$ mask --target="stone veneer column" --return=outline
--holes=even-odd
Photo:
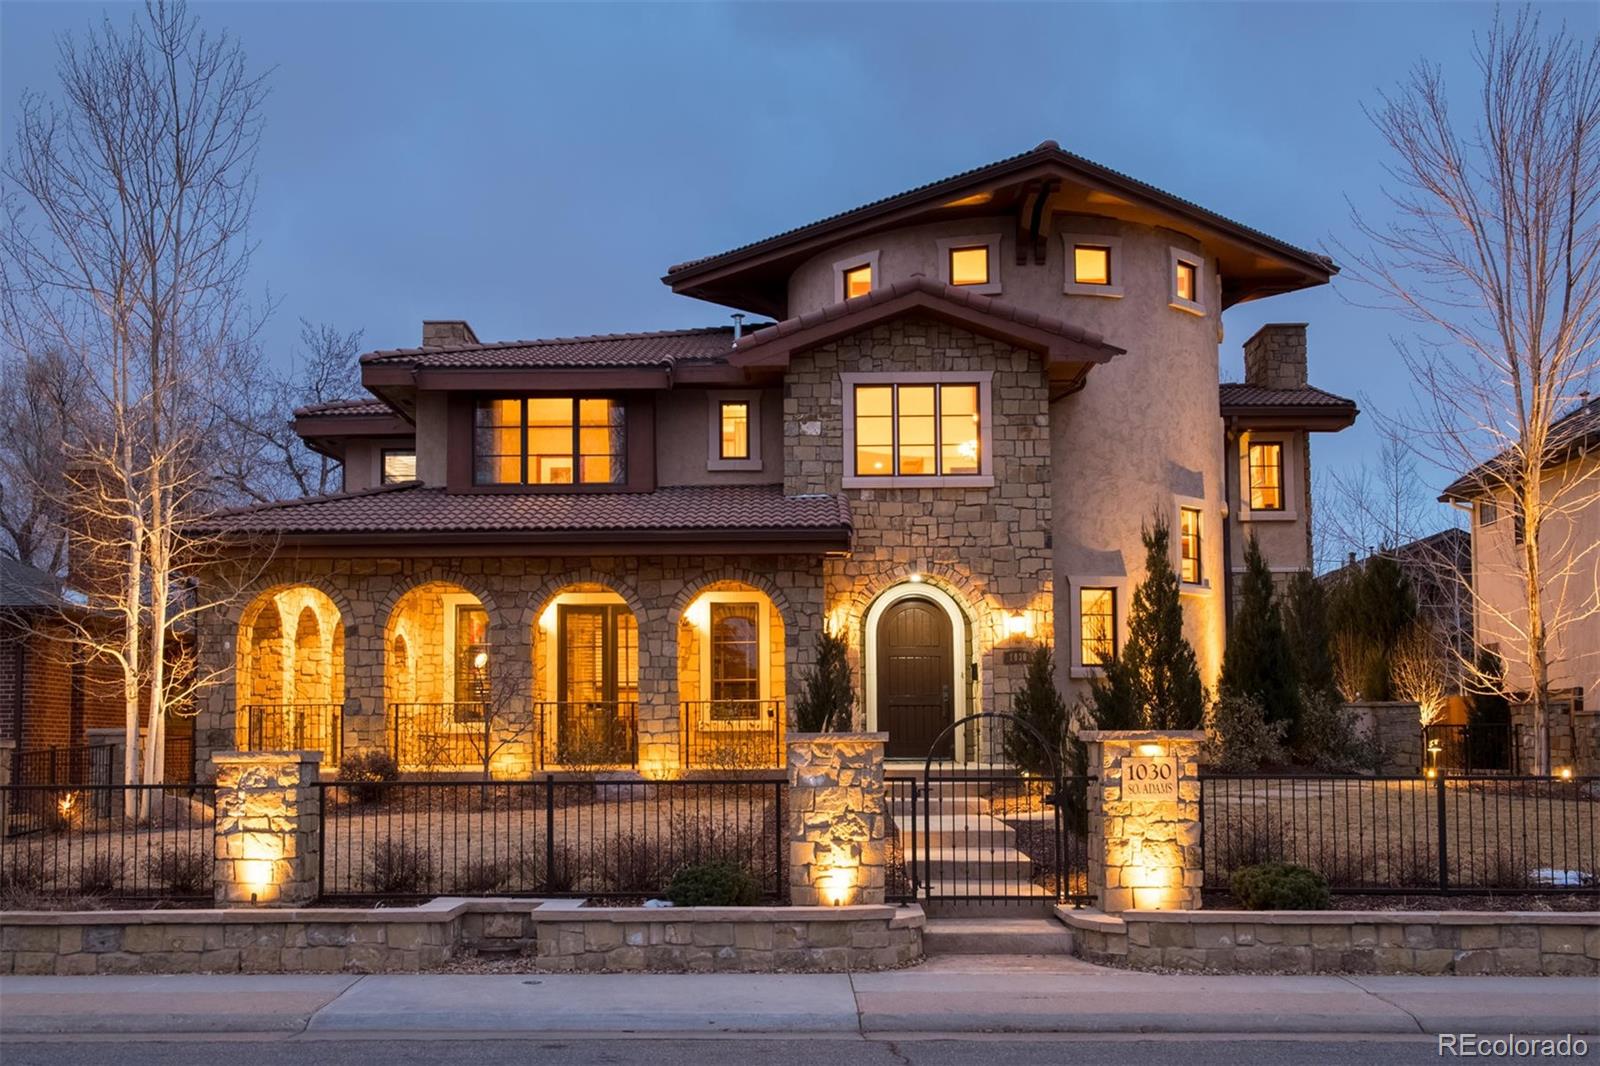
[[[318,852],[320,848],[317,789],[321,752],[300,751],[294,752],[219,752],[212,755],[217,770],[215,802],[215,902],[220,906],[303,906],[313,902],[318,892]]]
[[[1078,738],[1088,745],[1088,767],[1092,778],[1088,792],[1088,884],[1102,911],[1200,909],[1203,867],[1200,840],[1200,791],[1197,756],[1205,735],[1203,731],[1085,731]]]
[[[787,740],[787,762],[789,778],[788,851],[790,902],[796,906],[884,903],[887,817],[884,780],[884,749],[887,733],[793,733]]]

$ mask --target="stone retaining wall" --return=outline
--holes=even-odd
[[[1199,911],[1127,912],[1114,917],[1097,911],[1060,908],[1057,913],[1073,930],[1078,955],[1089,961],[1140,969],[1228,972],[1589,976],[1600,974],[1600,912],[1477,912]]]
[[[892,906],[656,909],[577,907],[574,902],[439,899],[417,907],[373,909],[15,912],[0,915],[0,974],[260,973],[309,972],[400,973],[436,969],[463,952],[523,954],[531,971],[765,972],[779,971],[841,972],[891,968],[922,958],[922,909]]]

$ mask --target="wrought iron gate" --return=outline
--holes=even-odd
[[[1010,714],[981,713],[953,722],[933,743],[919,772],[891,773],[888,784],[890,827],[889,898],[910,901],[996,901],[1018,903],[1087,902],[1086,791],[1082,777],[1062,774],[1061,754],[1028,723]]]

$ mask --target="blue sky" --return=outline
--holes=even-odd
[[[210,3],[195,8],[207,26],[236,34],[257,68],[274,68],[258,178],[256,285],[281,301],[265,337],[275,358],[293,344],[299,317],[365,330],[369,348],[417,344],[423,317],[467,318],[485,340],[703,325],[726,321],[727,309],[673,296],[657,279],[670,264],[740,244],[1029,147],[1045,138],[1294,243],[1325,250],[1350,233],[1348,201],[1381,210],[1382,147],[1361,109],[1423,57],[1442,63],[1461,100],[1473,92],[1472,39],[1492,18],[1488,4],[789,5]],[[1238,307],[1225,316],[1224,378],[1241,375],[1240,343],[1263,321],[1310,321],[1312,381],[1369,403],[1392,404],[1411,387],[1391,345],[1409,324],[1348,302],[1358,291],[1341,284]],[[8,149],[18,97],[25,88],[54,90],[54,36],[126,6],[8,1],[0,7],[0,110]],[[1344,468],[1376,445],[1369,426],[1318,440],[1318,464]],[[1600,25],[1600,5],[1548,7],[1545,17],[1591,33]]]

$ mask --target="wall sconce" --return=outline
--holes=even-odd
[[[1144,757],[1163,757],[1166,753],[1164,746],[1160,743],[1149,742],[1138,744],[1137,749],[1138,755]]]
[[[475,670],[481,671],[487,666],[488,660],[488,656],[486,650],[479,650],[474,656],[472,660],[472,665]]]
[[[909,575],[908,580],[912,583],[922,583],[924,579],[922,574],[919,572],[914,572]]]
[[[544,609],[539,618],[539,627],[547,632],[554,632],[556,626],[557,616],[557,604],[553,601]]]
[[[1574,775],[1571,767],[1562,767],[1557,772],[1556,776],[1560,779],[1566,781],[1570,781]]]
[[[823,873],[818,883],[818,887],[825,901],[831,906],[842,906],[848,901],[855,882],[854,870],[846,867],[834,867]]]
[[[695,629],[705,629],[709,623],[710,603],[703,595],[688,606],[685,610],[683,616]]]

